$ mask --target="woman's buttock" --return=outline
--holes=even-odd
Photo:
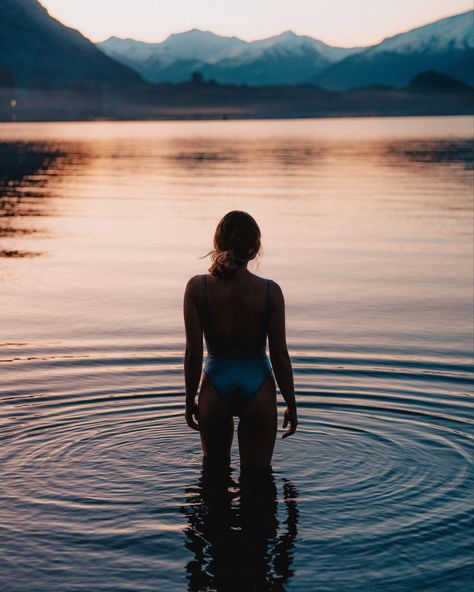
[[[242,358],[216,358],[208,357],[205,368],[207,378],[220,398],[234,415],[240,415],[244,408],[248,406],[252,399],[256,396],[272,373],[271,367],[267,358],[252,358],[248,359]],[[274,390],[274,380],[272,384]]]

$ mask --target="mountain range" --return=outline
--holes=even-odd
[[[307,82],[317,73],[322,72],[334,63],[359,51],[359,48],[348,49],[332,47],[310,37],[297,35],[290,31],[267,39],[251,42],[246,42],[235,37],[222,37],[211,32],[194,29],[185,33],[173,34],[163,42],[155,44],[113,37],[97,45],[107,55],[134,69],[148,81],[156,83],[187,81],[196,70],[208,79],[213,79],[220,83],[253,85],[257,86],[274,85],[299,84]]]
[[[378,85],[401,87],[406,85],[417,75],[424,71],[435,70],[454,77],[470,85],[474,85],[474,11],[467,11],[385,39],[380,43],[369,47],[349,48],[333,47],[309,36],[301,36],[289,31],[267,39],[250,42],[234,37],[223,37],[208,31],[194,30],[170,36],[162,43],[147,43],[130,39],[110,38],[97,45],[105,54],[137,72],[147,81],[155,83],[175,83],[187,81],[197,71],[207,80],[213,80],[221,84],[234,84],[256,86],[309,84],[332,90],[343,90]]]
[[[209,32],[195,30],[170,36],[164,43],[154,44],[112,38],[98,47],[76,30],[66,27],[49,15],[38,0],[0,0],[0,121],[119,119],[163,119],[370,116],[377,115],[420,115],[473,114],[473,10],[388,39],[375,46],[364,48],[344,48],[332,47],[308,36],[300,36],[289,31],[271,38],[249,43],[235,37],[222,37]]]
[[[0,77],[3,83],[25,88],[31,88],[39,86],[68,87],[72,85],[92,85],[96,84],[116,86],[142,84],[142,79],[138,74],[107,56],[92,43],[76,30],[68,28],[50,16],[44,7],[35,0],[0,0]]]

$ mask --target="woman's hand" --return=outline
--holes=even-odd
[[[284,413],[283,428],[287,428],[288,424],[290,424],[290,426],[286,432],[282,436],[283,439],[288,437],[294,434],[296,430],[298,422],[296,408],[290,409],[287,407]]]
[[[186,407],[185,416],[187,425],[192,429],[200,431],[198,423],[198,417],[199,411],[198,406],[194,399],[190,401],[186,401]]]

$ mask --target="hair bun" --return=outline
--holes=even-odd
[[[214,270],[214,274],[224,279],[225,278],[230,276],[242,263],[239,263],[236,259],[233,250],[227,250],[225,251],[214,251],[211,256],[212,262],[213,262],[212,269]]]
[[[222,218],[217,227],[214,239],[214,250],[210,252],[212,263],[209,272],[213,275],[225,279],[231,276],[237,269],[256,257],[260,250],[261,246],[260,237],[260,230],[256,222],[250,215],[245,212],[237,211],[232,211]]]

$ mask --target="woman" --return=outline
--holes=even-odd
[[[245,212],[231,211],[219,223],[215,233],[210,274],[192,277],[187,284],[184,299],[184,314],[186,334],[185,371],[186,395],[186,420],[189,427],[199,431],[205,460],[229,463],[234,429],[233,416],[239,416],[238,435],[241,468],[270,467],[277,429],[277,417],[275,377],[287,405],[282,426],[287,429],[282,438],[293,435],[297,426],[297,417],[292,368],[286,345],[284,299],[281,289],[275,282],[258,277],[247,270],[247,264],[257,256],[261,248],[261,232],[254,219]],[[201,377],[203,357],[203,333],[205,338],[208,352],[197,405],[195,401]],[[269,346],[271,366],[266,355],[267,335]]]

